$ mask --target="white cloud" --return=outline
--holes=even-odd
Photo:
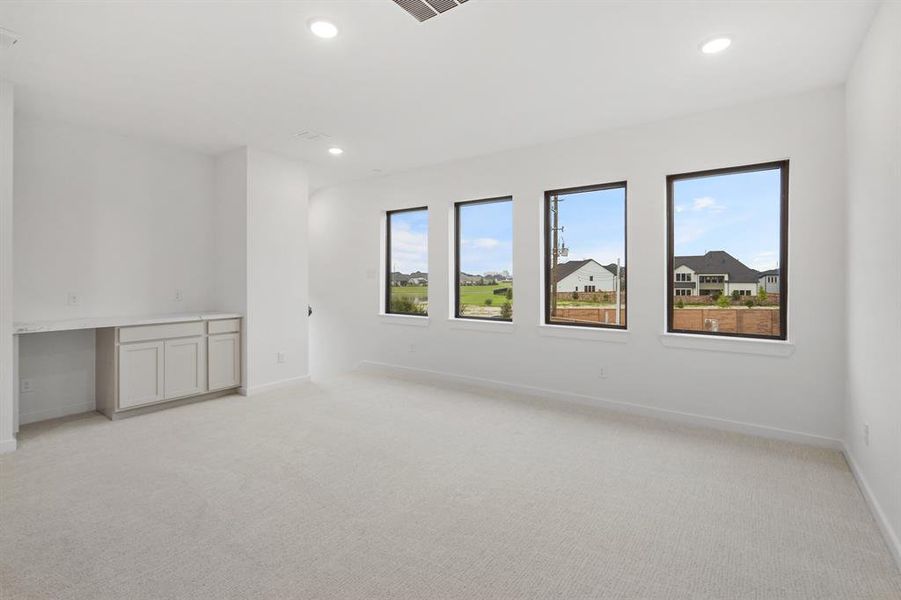
[[[392,270],[404,273],[419,271],[427,272],[428,241],[426,232],[418,233],[411,231],[408,223],[397,223],[391,229]]]
[[[774,251],[763,251],[756,254],[751,261],[750,267],[759,271],[764,271],[774,269],[778,266],[778,254]]]
[[[703,197],[694,198],[692,205],[692,210],[697,212],[698,211],[708,210],[712,212],[722,212],[725,208],[723,205],[718,203],[713,197],[705,196]]]

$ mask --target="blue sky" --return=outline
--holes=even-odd
[[[427,258],[428,254],[428,210],[395,213],[391,215],[391,270],[407,274],[417,271],[428,272]]]
[[[513,232],[512,211],[512,201],[464,205],[460,207],[460,270],[466,273],[473,274],[507,271],[512,275],[512,236]]]
[[[560,234],[565,245],[569,250],[568,256],[560,259],[560,263],[575,260],[593,259],[604,265],[615,263],[618,259],[621,265],[625,267],[625,189],[615,189],[584,192],[559,196],[559,225],[565,229]]]
[[[780,170],[763,171],[681,180],[674,183],[675,255],[700,255],[709,250],[725,250],[752,268],[765,270],[777,267],[779,253],[780,197]],[[611,189],[560,196],[560,223],[564,228],[562,236],[570,254],[560,262],[592,258],[603,264],[615,263],[618,258],[625,267],[624,189]],[[460,208],[461,245],[461,271],[473,274],[506,271],[512,273],[512,201],[465,205]],[[417,270],[427,272],[428,211],[417,211],[392,214],[392,271],[410,273]]]
[[[710,250],[725,250],[750,267],[759,270],[775,269],[778,264],[780,240],[780,206],[781,172],[773,170],[680,180],[674,183],[674,247],[676,255],[701,255]]]

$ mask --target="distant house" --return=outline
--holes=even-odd
[[[763,289],[769,294],[780,293],[780,274],[779,269],[773,269],[759,273],[758,286]]]
[[[410,276],[399,272],[392,272],[390,275],[390,284],[393,286],[404,286],[408,284]]]
[[[417,285],[415,286],[427,285],[428,281],[428,273],[417,271],[408,275],[400,272],[392,272],[390,276],[390,281],[391,285],[396,286]]]
[[[428,284],[428,274],[424,272],[417,271],[410,274],[408,282],[408,285],[415,285],[419,286]]]
[[[731,295],[735,292],[743,296],[756,295],[761,278],[764,274],[748,267],[725,251],[717,250],[698,256],[678,256],[674,258],[674,296]]]
[[[461,272],[459,275],[459,283],[462,285],[489,285],[495,283],[493,279],[487,278],[483,275],[478,275]]]
[[[593,259],[586,259],[579,261],[570,261],[556,265],[557,293],[616,291],[616,265],[602,265]]]

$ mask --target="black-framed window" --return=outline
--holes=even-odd
[[[783,340],[787,339],[788,240],[788,199],[789,165],[788,160],[667,176],[668,251],[667,256],[668,305],[667,332]],[[675,270],[684,267],[698,274],[696,291],[691,295],[676,291]],[[766,284],[774,272],[778,281],[777,290]],[[676,294],[682,297],[674,303]]]
[[[428,316],[428,209],[424,207],[386,211],[386,259],[384,311],[388,314],[398,314],[422,316]]]
[[[627,186],[626,181],[597,185],[546,191],[545,196],[544,250],[545,258],[545,320],[546,324],[625,329],[627,320],[626,264],[627,244]]]
[[[513,317],[513,204],[511,195],[496,198],[459,202],[454,205],[455,235],[455,248],[454,317],[461,318],[503,321],[512,321]]]

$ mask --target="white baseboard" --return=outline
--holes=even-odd
[[[17,447],[17,441],[14,437],[10,439],[0,441],[0,454],[9,453],[14,452]]]
[[[310,382],[310,374],[302,376],[286,379],[246,388],[242,387],[238,393],[242,395],[249,396],[280,389],[291,387]]]
[[[451,383],[468,385],[525,395],[569,402],[666,420],[683,424],[707,427],[719,430],[741,433],[767,438],[838,450],[842,450],[843,446],[842,441],[823,436],[719,418],[665,409],[627,402],[608,399],[570,392],[565,392],[506,382],[372,361],[362,361],[357,368],[363,370],[400,374],[426,382]]]
[[[889,522],[877,498],[873,495],[872,490],[848,446],[844,443],[842,450],[847,463],[879,527],[885,541],[897,565],[901,570],[901,543],[898,536]]]
[[[73,415],[88,412],[92,412],[96,410],[96,405],[94,401],[91,401],[52,407],[48,409],[20,414],[20,425],[25,425],[31,423]]]

